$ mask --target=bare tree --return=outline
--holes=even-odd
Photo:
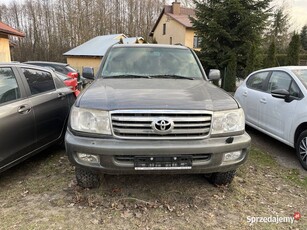
[[[64,61],[62,54],[68,50],[79,45],[88,40],[96,36],[118,33],[123,33],[132,36],[143,36],[146,40],[165,3],[165,0],[52,0],[26,0],[24,1],[14,1],[7,5],[3,3],[0,8],[0,20],[26,33],[26,37],[21,39],[16,39],[18,45],[14,50],[12,59],[21,61],[34,60]]]

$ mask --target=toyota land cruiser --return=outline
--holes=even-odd
[[[66,134],[66,151],[71,162],[76,166],[75,171],[78,184],[83,187],[97,187],[99,183],[99,172],[110,174],[153,173],[196,173],[206,174],[212,183],[219,185],[230,183],[234,177],[237,167],[246,160],[250,143],[250,137],[245,131],[245,121],[243,111],[234,98],[213,84],[209,81],[218,79],[220,74],[218,70],[211,70],[208,79],[195,53],[189,48],[182,46],[138,44],[130,45],[117,44],[111,47],[103,59],[100,67],[92,84],[81,93],[71,111],[69,124]],[[82,77],[94,78],[94,74],[88,73]]]

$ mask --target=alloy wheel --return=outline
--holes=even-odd
[[[307,137],[305,137],[301,140],[299,148],[299,155],[302,161],[306,164],[307,164]]]

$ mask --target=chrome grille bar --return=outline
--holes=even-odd
[[[190,117],[192,118],[186,117],[178,117],[166,116],[170,118],[175,122],[175,121],[188,122],[196,122],[196,121],[200,122],[211,121],[211,115],[210,118],[206,117]],[[117,121],[152,121],[153,118],[156,118],[154,117],[138,117],[134,116],[126,117],[119,116],[121,117],[114,115],[116,116],[112,116],[112,120]],[[165,115],[164,115],[160,117],[165,117]]]
[[[115,111],[111,111],[112,128],[114,136],[125,139],[200,139],[205,138],[210,134],[212,112],[203,111],[188,111],[160,110],[119,110]],[[169,121],[173,124],[168,132],[163,133],[159,132],[155,129],[155,122],[160,119]]]

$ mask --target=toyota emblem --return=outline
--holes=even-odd
[[[158,118],[152,122],[152,127],[155,132],[159,134],[167,134],[171,132],[174,126],[174,125],[173,121],[167,118]]]

